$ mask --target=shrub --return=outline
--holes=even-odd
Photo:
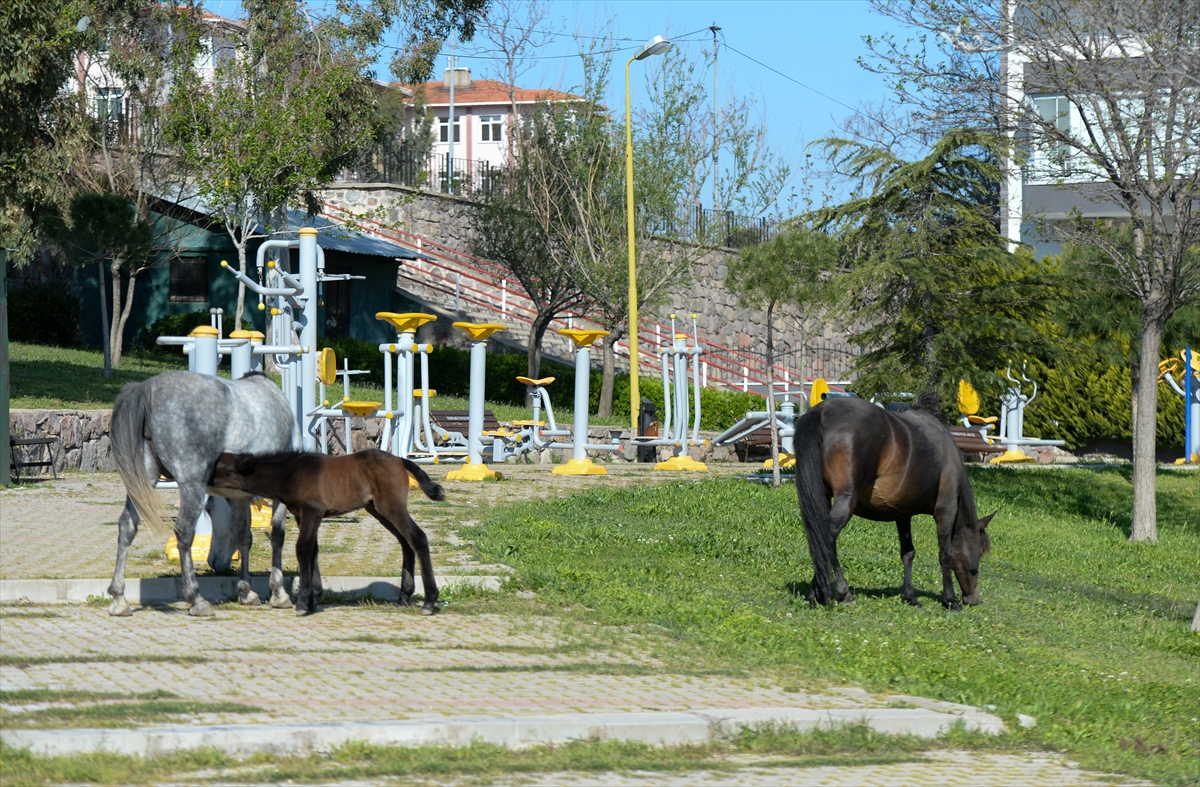
[[[68,346],[76,344],[78,340],[81,306],[79,298],[59,286],[45,285],[35,285],[8,293],[7,299],[10,341],[46,345]]]
[[[211,325],[211,314],[206,310],[163,315],[148,326],[143,325],[133,339],[133,347],[148,352],[178,356],[183,354],[180,346],[160,346],[155,341],[161,336],[188,336],[198,325]],[[226,339],[232,329],[233,317],[227,314],[223,326]],[[243,318],[242,329],[249,330],[253,326]]]

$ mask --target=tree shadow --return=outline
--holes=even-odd
[[[896,586],[875,588],[867,587],[858,587],[851,585],[851,591],[856,597],[873,598],[900,598],[902,593],[902,586]],[[807,599],[811,588],[811,582],[803,582],[793,581],[785,584],[784,589],[792,599]],[[936,592],[916,589],[916,597],[934,601],[940,605],[941,601],[940,591]]]

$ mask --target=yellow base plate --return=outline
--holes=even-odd
[[[263,499],[261,500],[255,500],[251,502],[250,512],[251,516],[250,525],[252,529],[270,530],[273,510],[272,501]]]
[[[1190,457],[1182,458],[1175,460],[1174,464],[1179,465],[1188,464],[1186,463],[1196,464],[1200,463],[1200,454],[1191,454]]]
[[[608,475],[607,469],[602,466],[596,464],[589,458],[582,459],[570,459],[566,464],[555,466],[551,473],[558,475]]]
[[[492,470],[488,465],[481,463],[473,463],[471,464],[466,464],[457,469],[451,471],[446,475],[447,480],[458,481],[481,481],[491,479],[495,479],[499,480],[503,478],[502,474],[497,471]]]
[[[211,535],[195,535],[193,539],[191,552],[194,565],[206,562],[211,545]],[[168,562],[180,564],[180,557],[177,539],[175,535],[171,533],[166,544],[165,551]],[[235,551],[232,560],[236,561],[240,559],[240,551]]]
[[[996,464],[1011,463],[1034,462],[1034,458],[1027,455],[1020,451],[1010,450],[989,460],[989,463]]]
[[[687,455],[681,455],[679,456],[674,456],[669,459],[655,465],[655,470],[678,471],[707,471],[708,469],[704,463],[698,462]]]
[[[794,467],[795,463],[795,455],[784,452],[780,452],[779,456],[781,461],[780,468],[785,469]],[[761,467],[765,470],[773,470],[773,459],[766,459]]]

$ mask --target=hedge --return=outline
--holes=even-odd
[[[43,285],[35,285],[8,292],[7,300],[10,341],[43,345],[70,346],[78,342],[81,307],[79,298],[59,286]]]

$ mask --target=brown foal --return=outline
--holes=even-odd
[[[296,605],[297,615],[314,612],[322,592],[318,564],[318,529],[324,517],[343,514],[364,508],[399,540],[403,553],[403,571],[399,595],[399,605],[408,606],[414,591],[414,555],[420,559],[424,592],[421,615],[435,614],[438,594],[426,535],[407,512],[410,474],[430,500],[444,500],[444,490],[415,463],[375,449],[334,457],[315,453],[293,452],[259,456],[227,453],[220,455],[209,486],[240,491],[282,502],[298,521],[297,554],[300,584]]]

